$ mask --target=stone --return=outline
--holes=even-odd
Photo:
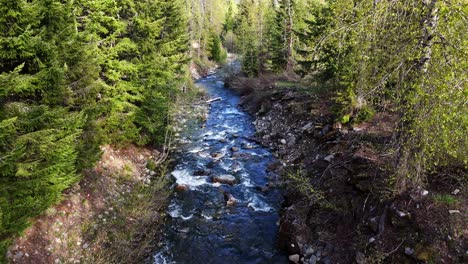
[[[298,264],[299,264],[300,259],[300,255],[298,254],[293,254],[295,255],[291,255],[287,258],[292,262]]]
[[[450,210],[448,211],[450,215],[454,214],[458,214],[462,213],[458,210]]]
[[[317,257],[314,255],[312,255],[309,260],[309,264],[316,264],[317,262]]]
[[[224,198],[226,202],[226,206],[233,206],[237,203],[237,199],[235,199],[233,195],[228,193],[224,193]]]
[[[180,192],[184,192],[188,190],[190,188],[186,185],[180,184],[178,184],[175,189],[176,189],[176,191]]]
[[[239,150],[239,148],[237,147],[232,147],[231,150],[233,152],[238,152]]]
[[[286,145],[287,143],[288,142],[284,139],[281,139],[280,142],[281,144]]]
[[[335,158],[335,155],[332,154],[327,156],[324,158],[325,161],[330,162]]]
[[[196,176],[207,176],[211,174],[211,171],[207,169],[203,169],[201,170],[197,170],[193,172],[193,175]]]
[[[414,253],[414,249],[413,249],[409,247],[405,247],[404,253],[409,256],[412,256]]]
[[[224,154],[220,152],[213,152],[215,153],[211,153],[211,157],[215,159],[219,159],[225,156],[224,155]]]
[[[304,255],[307,257],[313,255],[315,252],[314,248],[311,246],[307,246],[306,248],[305,246]]]
[[[14,255],[13,259],[16,260],[18,260],[22,258],[23,257],[23,253],[20,251],[19,251]]]
[[[236,178],[232,175],[219,175],[221,176],[216,176],[212,178],[213,183],[217,183],[233,185],[236,183]]]
[[[456,195],[460,193],[461,192],[460,189],[456,189],[451,193],[454,195]]]

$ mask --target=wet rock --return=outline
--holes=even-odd
[[[209,176],[211,173],[211,171],[207,169],[203,169],[201,170],[197,170],[193,172],[193,175],[196,176]]]
[[[263,192],[268,192],[269,190],[269,186],[257,186],[254,188],[258,191]]]
[[[223,138],[218,141],[222,143],[227,143],[227,139]]]
[[[300,259],[300,255],[298,254],[293,254],[295,255],[291,255],[288,257],[289,261],[290,261],[294,263],[299,264]]]
[[[216,176],[212,178],[213,183],[217,183],[233,185],[236,183],[236,178],[232,175],[219,175],[221,176]]]
[[[175,188],[176,191],[179,192],[185,192],[190,188],[186,185],[182,185],[184,184],[180,185],[177,185]]]
[[[240,135],[236,133],[232,135],[234,138],[239,138],[240,136]]]
[[[233,152],[238,152],[239,150],[239,148],[237,147],[232,147],[230,150]]]
[[[228,193],[224,193],[224,198],[226,202],[226,206],[233,206],[237,203],[237,199],[235,199],[233,195]]]
[[[211,152],[211,157],[215,159],[220,159],[225,156],[224,155],[224,154],[220,152],[213,152],[212,154]]]

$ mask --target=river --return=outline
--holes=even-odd
[[[217,73],[197,81],[197,85],[206,90],[212,99],[219,97],[223,100],[212,103],[205,127],[195,126],[181,133],[181,137],[190,139],[190,143],[180,146],[176,166],[171,174],[178,185],[186,187],[186,191],[174,192],[169,208],[170,217],[166,225],[164,236],[164,244],[161,250],[155,253],[153,260],[154,264],[173,263],[221,263],[225,264],[258,263],[287,263],[287,257],[276,248],[277,223],[279,219],[278,211],[283,198],[279,190],[271,189],[264,193],[260,188],[268,183],[267,166],[275,160],[267,149],[248,139],[255,135],[255,128],[253,124],[253,118],[239,108],[239,96],[224,86],[222,74]],[[223,178],[229,180],[234,176],[235,184],[213,183],[213,177],[218,177],[223,175],[230,175]]]

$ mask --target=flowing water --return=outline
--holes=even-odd
[[[177,157],[178,162],[172,174],[178,184],[189,188],[185,191],[175,193],[169,207],[170,219],[167,224],[163,249],[155,254],[153,263],[225,263],[287,263],[287,259],[276,247],[277,222],[279,218],[278,211],[281,201],[281,195],[278,190],[270,190],[265,194],[255,187],[264,186],[268,182],[266,168],[274,159],[269,151],[249,140],[255,133],[252,118],[238,107],[239,97],[231,91],[225,88],[220,75],[215,74],[199,80],[196,84],[205,89],[212,98],[221,97],[221,101],[212,103],[205,128],[188,129],[182,137],[190,138],[191,142],[180,147],[181,151]],[[236,185],[212,183],[211,177],[219,175],[231,175],[236,177]],[[226,205],[226,196],[236,199],[235,205]],[[210,176],[195,176],[206,170],[212,171]],[[239,152],[232,152],[231,147],[239,148]],[[216,153],[216,158],[211,157]]]

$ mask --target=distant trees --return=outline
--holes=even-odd
[[[190,39],[195,46],[193,53],[197,63],[204,64],[208,64],[208,58],[220,63],[223,63],[227,56],[227,52],[222,44],[223,37],[227,35],[230,27],[229,23],[233,22],[229,19],[235,11],[235,4],[233,0],[185,0],[185,3],[188,10],[189,17]],[[230,35],[230,41],[233,42],[232,35]]]
[[[50,0],[18,1],[0,0],[0,111],[0,255],[4,253],[9,239],[23,230],[29,223],[29,219],[41,213],[52,204],[60,200],[62,191],[80,179],[80,171],[93,165],[100,155],[99,145],[107,143],[118,144],[134,143],[139,144],[157,144],[162,141],[168,122],[168,114],[171,104],[184,80],[189,59],[189,36],[187,26],[187,17],[182,0],[157,0],[153,1],[127,0],[92,1],[88,0],[64,1]]]

